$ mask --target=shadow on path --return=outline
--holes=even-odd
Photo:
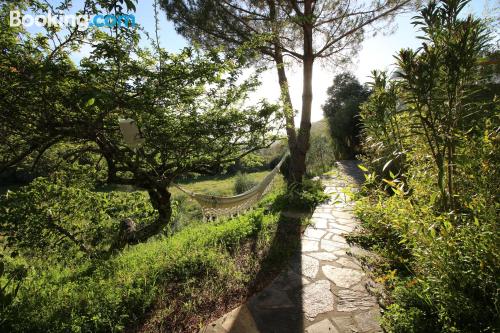
[[[262,279],[261,274],[269,274],[269,267],[282,267],[282,260],[288,255],[275,255],[290,248],[290,241],[297,244],[296,251],[278,276],[265,288],[249,298],[247,302],[205,327],[199,332],[208,333],[320,333],[358,332],[369,333],[382,332],[376,318],[381,314],[376,299],[368,293],[365,287],[369,281],[358,261],[348,254],[354,249],[347,242],[343,235],[354,230],[359,225],[352,213],[352,203],[349,196],[349,189],[360,185],[364,178],[357,161],[338,161],[337,172],[323,180],[326,187],[325,192],[331,194],[331,200],[318,206],[313,213],[310,224],[302,235],[300,221],[286,213],[282,214],[275,237],[271,246],[270,255],[264,259],[261,270],[257,275],[255,281]]]

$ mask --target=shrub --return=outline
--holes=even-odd
[[[248,177],[248,175],[244,173],[238,172],[236,175],[234,186],[234,193],[236,194],[240,194],[245,192],[249,190],[258,184],[259,183],[255,181]]]
[[[313,211],[317,205],[329,199],[328,195],[324,193],[324,187],[319,180],[304,179],[302,184],[296,183],[289,185],[286,193],[277,199],[276,205],[282,209],[296,209],[300,210]]]
[[[368,97],[370,93],[369,89],[360,84],[353,74],[346,72],[335,76],[332,86],[327,91],[328,97],[323,109],[324,114],[328,121],[332,140],[333,151],[335,159],[351,159],[360,153],[360,138],[361,126],[359,118],[360,106]]]
[[[388,195],[382,191],[371,191],[369,196],[358,201],[356,211],[368,233],[362,243],[383,255],[388,261],[388,266],[377,268],[378,279],[389,289],[392,303],[385,312],[383,319],[384,328],[389,332],[488,332],[498,326],[499,315],[497,305],[500,287],[500,252],[498,248],[500,237],[496,231],[496,208],[478,199],[486,194],[476,186],[476,198],[469,209],[478,212],[472,216],[463,215],[459,224],[452,216],[434,211],[433,201],[437,196],[430,186],[425,186],[419,178],[419,184],[411,184],[412,196]],[[395,272],[390,278],[387,272]]]
[[[145,193],[139,192],[128,193],[122,192],[93,192],[85,188],[69,187],[57,182],[53,183],[44,178],[38,178],[30,184],[13,192],[8,192],[0,197],[0,232],[9,246],[30,254],[44,257],[57,256],[61,259],[79,255],[83,253],[95,256],[107,251],[117,233],[121,221],[126,218],[131,218],[139,224],[152,221],[156,218],[155,213],[148,200]]]

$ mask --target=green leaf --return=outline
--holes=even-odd
[[[92,98],[90,99],[86,102],[85,107],[87,107],[92,106],[95,102],[95,98]]]
[[[385,179],[383,179],[383,181],[392,187],[397,187],[397,185],[394,181]]]
[[[359,166],[358,164],[358,168],[365,172],[368,172],[368,169],[364,166],[360,164]]]
[[[480,225],[479,221],[477,217],[474,217],[474,223],[477,227],[478,226]]]

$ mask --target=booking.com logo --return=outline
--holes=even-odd
[[[77,27],[81,32],[91,27],[118,27],[122,26],[127,27],[134,27],[136,24],[134,15],[130,14],[125,14],[115,15],[111,14],[103,15],[99,14],[92,17],[88,15],[70,15],[63,15],[57,16],[50,13],[43,15],[38,15],[34,16],[28,14],[24,15],[19,11],[10,11],[10,27],[18,27],[22,25],[24,27],[30,27],[34,25],[40,27],[59,27],[60,25]]]

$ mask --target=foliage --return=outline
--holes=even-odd
[[[475,112],[483,107],[474,102],[474,96],[480,88],[475,85],[478,80],[477,61],[484,53],[490,38],[483,22],[470,16],[462,20],[458,15],[469,1],[451,0],[438,3],[433,2],[422,10],[420,15],[414,18],[414,25],[426,34],[422,38],[424,42],[419,51],[401,50],[397,58],[403,93],[401,97],[407,107],[409,114],[417,119],[419,128],[425,135],[426,144],[438,171],[437,181],[441,194],[442,207],[446,209],[456,209],[457,184],[455,178],[457,173],[456,164],[460,164],[458,160],[460,153],[460,143],[466,136],[477,117]]]
[[[272,262],[266,269],[275,269],[286,262],[287,256],[291,255],[298,245],[298,234],[294,236],[297,242],[282,242],[268,254],[278,223],[296,223],[289,221],[281,221],[279,215],[281,202],[285,202],[280,191],[275,191],[264,199],[260,206],[247,214],[214,223],[189,226],[170,237],[159,238],[133,247],[129,247],[107,260],[84,258],[78,261],[73,259],[63,263],[49,258],[39,259],[35,257],[11,259],[17,262],[25,261],[29,266],[26,277],[20,287],[14,302],[9,306],[2,308],[2,330],[14,332],[47,332],[87,331],[100,332],[123,331],[126,325],[140,320],[159,296],[167,303],[166,314],[176,311],[171,321],[176,330],[188,323],[181,321],[186,315],[195,313],[205,302],[214,302],[237,291],[241,293],[256,274],[264,255]],[[262,256],[255,256],[252,252],[247,254],[251,264],[242,268],[237,266],[235,260],[239,250],[245,242],[255,242],[256,250]],[[193,294],[194,288],[204,288],[203,297],[200,289]],[[199,293],[203,302],[196,297]]]
[[[0,233],[3,237],[8,247],[18,250],[27,255],[43,258],[57,258],[61,261],[84,254],[94,256],[107,252],[119,231],[120,222],[127,218],[137,221],[138,225],[150,223],[156,219],[156,214],[144,193],[94,192],[84,188],[74,187],[68,187],[60,183],[53,183],[43,178],[38,178],[27,186],[15,191],[9,191],[0,197]]]
[[[59,155],[67,164],[56,163],[56,169],[75,165],[69,161],[76,158],[101,171],[94,174],[101,181],[113,184],[131,185],[148,191],[152,206],[157,212],[157,220],[138,229],[116,248],[122,247],[131,240],[143,241],[161,232],[170,224],[172,209],[168,187],[175,178],[194,172],[205,174],[218,173],[235,161],[273,141],[281,122],[276,116],[277,106],[261,101],[253,105],[245,104],[248,94],[258,85],[254,77],[238,80],[245,63],[236,53],[233,58],[213,50],[201,51],[188,48],[176,54],[168,53],[156,45],[148,46],[140,40],[145,37],[138,28],[121,27],[107,32],[97,29],[90,29],[84,34],[68,34],[64,40],[49,29],[35,36],[22,28],[9,27],[8,20],[10,4],[2,4],[1,11],[0,48],[7,50],[0,57],[0,76],[11,84],[0,87],[1,126],[5,138],[0,144],[1,158],[0,171],[30,161],[34,171],[56,145],[63,143],[74,151]],[[126,144],[121,135],[118,122],[120,118],[132,118],[141,130],[141,146]],[[89,56],[82,59],[78,68],[70,59],[71,53],[83,38],[92,47]],[[46,10],[31,2],[27,2],[35,13]],[[120,12],[125,4],[130,8],[130,0],[112,7]],[[68,10],[68,6],[63,6],[61,11]],[[66,175],[76,173],[70,169]],[[103,180],[104,167],[106,176]]]
[[[316,60],[326,59],[336,63],[348,61],[358,50],[366,29],[374,22],[390,18],[407,5],[410,1],[381,1],[376,3],[360,2],[353,3],[327,0],[317,1],[312,0],[298,1],[247,1],[231,0],[226,1],[210,0],[164,0],[160,2],[167,14],[167,18],[173,21],[177,31],[193,43],[211,47],[215,45],[224,45],[226,52],[230,53],[244,45],[244,57],[252,59],[270,61],[276,66],[290,153],[293,163],[287,164],[291,169],[286,174],[288,183],[301,182],[306,172],[306,157],[310,144],[311,111],[313,94],[312,83],[313,66]],[[303,66],[303,95],[300,128],[296,128],[294,119],[295,111],[291,101],[286,69],[285,56],[289,56]]]
[[[332,86],[328,88],[327,92],[328,96],[326,102],[323,106],[323,112],[329,123],[330,133],[334,143],[336,159],[352,159],[361,152],[360,147],[360,142],[361,126],[359,116],[361,103],[365,102],[369,95],[369,90],[360,84],[358,80],[350,72],[345,72],[335,76]]]
[[[21,286],[21,284],[27,273],[26,267],[22,264],[14,265],[10,265],[9,266],[10,262],[4,259],[3,255],[0,255],[0,309],[2,309],[1,314],[3,311],[3,309],[10,307],[14,301]],[[0,320],[0,327],[2,327],[4,322],[7,319],[2,317]]]
[[[461,12],[468,1],[448,0],[429,3],[415,19],[415,24],[424,33],[422,46],[418,51],[402,50],[398,56],[399,73],[395,80],[389,81],[385,73],[375,72],[372,95],[362,108],[363,133],[366,152],[365,163],[371,173],[356,210],[368,232],[360,237],[360,241],[383,256],[387,262],[376,267],[377,280],[385,286],[391,294],[382,321],[387,332],[494,332],[499,326],[500,315],[498,305],[500,287],[498,218],[499,140],[498,92],[492,93],[498,69],[487,64],[483,57],[496,53],[488,49],[486,28],[483,22],[470,16],[462,16]]]
[[[317,205],[329,199],[328,195],[323,192],[324,188],[320,180],[305,179],[302,183],[293,183],[289,185],[286,193],[278,199],[276,205],[283,210],[289,209],[290,210],[303,210],[312,212]]]
[[[258,183],[249,178],[246,173],[237,172],[236,177],[234,185],[234,193],[236,194],[240,194],[245,192],[249,190],[258,184]]]
[[[312,133],[311,138],[309,151],[306,159],[307,171],[307,176],[317,176],[329,171],[334,163],[335,159],[335,152],[334,145],[330,136],[326,133],[320,133],[318,134]]]
[[[402,125],[408,122],[408,115],[402,112],[401,102],[398,97],[398,90],[396,82],[389,80],[386,72],[375,71],[372,72],[372,82],[368,83],[371,89],[371,93],[367,100],[361,107],[360,117],[363,125],[362,133],[363,155],[370,165],[378,174],[388,178],[390,172],[396,175],[400,175],[404,172],[403,168],[407,147],[414,138],[411,135],[411,129]]]

